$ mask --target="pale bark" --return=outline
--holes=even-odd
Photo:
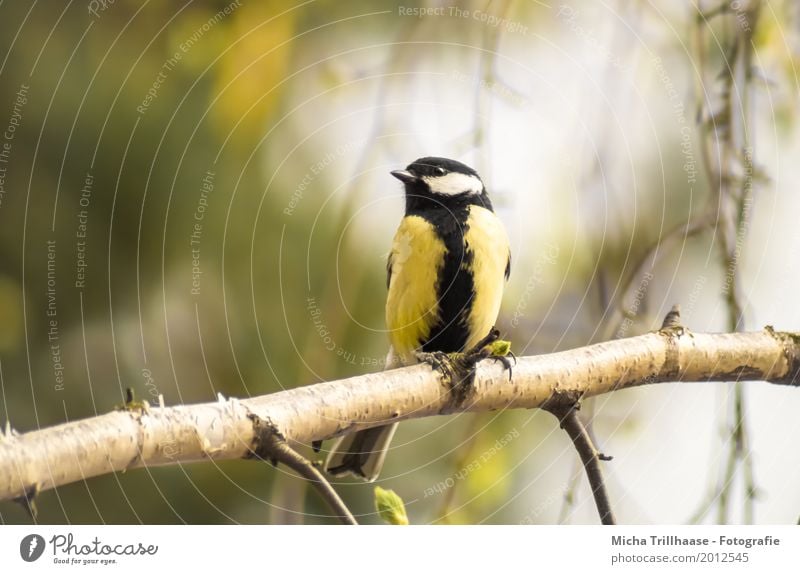
[[[651,383],[756,380],[795,386],[800,385],[800,335],[774,332],[768,328],[761,332],[722,334],[691,333],[678,327],[553,354],[522,357],[514,367],[511,381],[501,365],[487,360],[478,365],[472,389],[460,400],[454,400],[450,382],[426,365],[369,374],[243,400],[221,399],[215,403],[121,411],[19,435],[8,432],[0,436],[0,500],[14,498],[102,474],[145,466],[215,459],[241,458],[266,453],[265,429],[295,444],[309,444],[355,430],[397,421],[465,411],[483,411],[507,408],[539,408],[555,395],[576,399]]]

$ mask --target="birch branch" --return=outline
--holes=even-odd
[[[281,462],[293,469],[304,478],[313,486],[343,524],[352,525],[358,524],[355,518],[320,470],[312,463],[291,448],[286,441],[269,426],[265,426],[261,430],[258,440],[259,451],[253,451],[253,456],[263,460],[270,460],[275,464]],[[261,425],[261,420],[255,419],[254,424]]]
[[[577,413],[579,405],[573,402],[568,395],[558,394],[541,407],[557,417],[562,428],[567,432],[577,451],[585,470],[597,508],[602,525],[616,525],[616,520],[611,509],[609,498],[599,461],[607,461],[613,458],[601,453],[597,450],[586,428]]]
[[[755,380],[800,387],[800,334],[775,332],[769,327],[759,332],[722,334],[692,333],[679,327],[547,355],[522,357],[514,367],[511,379],[501,365],[488,360],[478,364],[471,388],[454,394],[452,381],[425,365],[363,375],[242,400],[221,398],[213,403],[114,412],[19,435],[9,431],[0,435],[0,500],[17,498],[94,476],[141,467],[198,461],[253,457],[264,450],[265,427],[294,444],[308,444],[350,432],[392,422],[467,411],[475,412],[511,408],[541,408],[553,395],[564,394],[580,399],[637,386],[666,382],[716,382]]]

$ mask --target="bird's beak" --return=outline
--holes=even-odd
[[[406,170],[396,170],[389,173],[395,177],[406,184],[413,183],[419,181],[419,177]]]

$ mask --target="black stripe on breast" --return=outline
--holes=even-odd
[[[438,321],[432,326],[430,336],[421,345],[423,351],[462,352],[469,337],[469,318],[474,297],[474,285],[472,271],[473,253],[467,250],[464,237],[467,231],[467,220],[469,213],[469,204],[460,205],[448,205],[449,209],[439,206],[420,209],[409,214],[419,215],[431,223],[446,247],[443,264],[436,286],[438,299]]]

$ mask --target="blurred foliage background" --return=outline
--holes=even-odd
[[[427,154],[454,157],[478,168],[512,237],[514,264],[499,324],[517,354],[545,353],[655,329],[673,302],[682,303],[684,323],[693,330],[727,330],[726,271],[715,246],[720,232],[716,223],[700,234],[676,234],[655,261],[636,266],[671,229],[685,225],[719,197],[703,168],[723,163],[717,147],[703,160],[708,119],[725,107],[723,74],[745,26],[752,22],[752,75],[736,88],[749,94],[745,123],[758,175],[736,265],[746,328],[800,329],[800,309],[794,297],[800,274],[797,117],[800,10],[793,0],[760,2],[757,23],[727,3],[477,1],[404,5],[389,1],[206,1],[180,2],[4,2],[0,9],[0,152],[0,420],[21,432],[106,412],[123,402],[126,386],[150,402],[171,405],[262,394],[379,369],[387,347],[383,321],[385,256],[403,207],[401,186],[387,173]],[[411,523],[595,523],[594,505],[567,439],[546,413],[515,411],[412,421],[401,425],[379,484],[405,498]],[[600,398],[583,408],[602,450],[616,457],[606,467],[615,511],[622,522],[685,522],[706,505],[715,503],[731,445],[731,385],[661,385]],[[330,523],[325,506],[287,471],[244,460],[147,469],[96,478],[40,494],[38,520],[47,523]],[[800,511],[800,455],[790,439],[800,431],[797,391],[746,384],[748,433],[739,458],[751,461],[755,477],[732,476],[733,501],[724,515],[700,511],[699,521],[795,522]],[[375,522],[371,486],[345,482],[335,485],[362,522]],[[0,502],[0,521],[13,524],[30,520],[19,505]],[[742,510],[752,482],[756,516]],[[734,128],[719,121],[710,135],[719,138]],[[413,7],[436,9],[427,15],[410,14]]]

